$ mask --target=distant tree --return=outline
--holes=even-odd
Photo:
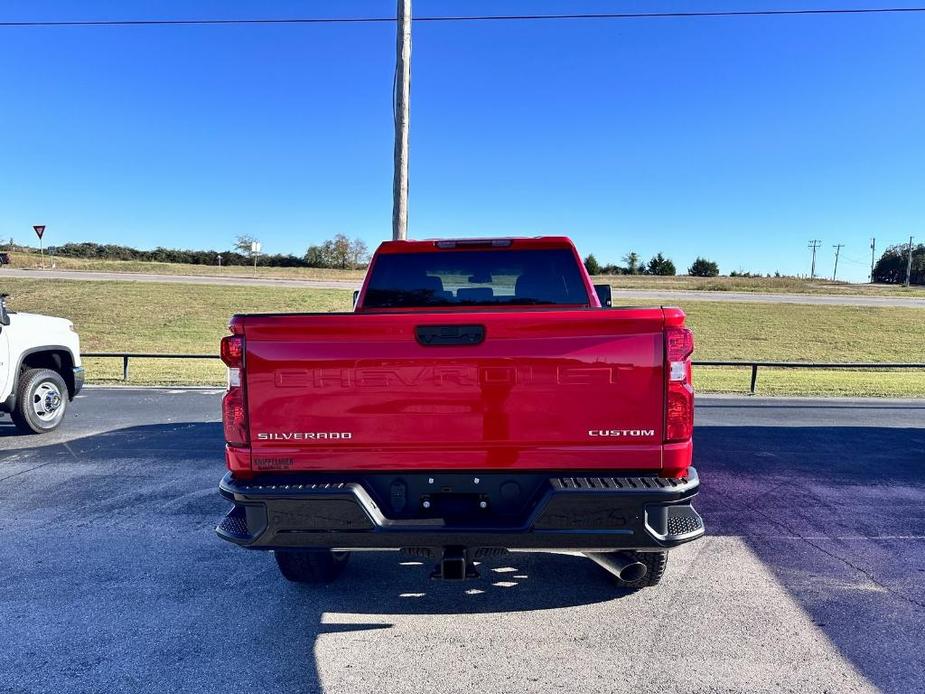
[[[676,269],[672,260],[665,258],[660,251],[657,255],[650,259],[646,268],[646,274],[653,275],[668,276],[672,276],[676,275]]]
[[[615,264],[607,264],[602,266],[601,267],[601,274],[606,275],[617,275],[626,274],[626,269],[622,267]]]
[[[351,265],[353,269],[363,266],[367,263],[369,256],[368,248],[365,242],[362,239],[356,238],[351,242],[350,249],[350,255]]]
[[[688,275],[699,277],[715,277],[719,275],[719,269],[717,263],[698,256],[693,263],[688,269]]]
[[[245,234],[237,236],[233,247],[243,254],[247,255],[251,254],[252,244],[259,241],[256,237]]]
[[[905,282],[909,248],[907,243],[888,247],[874,266],[873,277],[873,282],[900,284]],[[913,247],[912,256],[912,270],[910,284],[925,284],[925,244],[919,244]]]
[[[332,239],[328,239],[320,245],[309,246],[302,261],[309,267],[338,268],[344,269],[349,268],[355,269],[364,265],[368,262],[369,254],[368,248],[365,242],[357,237],[351,241],[345,234],[338,234]]]
[[[635,251],[631,251],[623,257],[623,260],[626,265],[626,274],[637,275],[642,273],[641,260],[639,255]]]
[[[351,243],[348,237],[343,234],[337,234],[334,238],[325,241],[322,247],[327,262],[329,267],[339,268],[344,269],[349,267],[351,255]]]
[[[318,268],[327,267],[327,260],[325,256],[324,248],[321,246],[313,245],[308,247],[304,259],[305,263],[310,267]]]
[[[593,254],[589,254],[584,260],[584,264],[587,271],[592,276],[601,274],[601,267],[599,263]]]

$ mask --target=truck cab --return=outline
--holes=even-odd
[[[284,577],[298,581],[331,580],[341,572],[351,549],[393,549],[436,560],[435,577],[461,579],[474,575],[476,560],[508,551],[567,550],[582,552],[612,572],[622,587],[638,588],[657,584],[666,568],[667,550],[703,535],[703,521],[690,502],[700,486],[692,461],[693,397],[690,372],[693,337],[679,308],[604,308],[573,244],[566,237],[385,241],[375,253],[352,313],[234,315],[220,349],[230,374],[223,406],[227,472],[219,487],[233,507],[216,530],[222,538],[248,548],[272,550]]]
[[[47,433],[57,428],[63,421],[69,404],[81,389],[84,381],[84,371],[81,364],[79,338],[73,324],[66,319],[13,311],[7,307],[8,295],[0,295],[0,412],[9,413],[18,430],[28,434]]]

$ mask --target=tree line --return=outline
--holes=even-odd
[[[623,257],[624,265],[607,264],[602,266],[592,253],[583,260],[590,275],[658,275],[673,276],[677,274],[674,263],[660,252],[652,257],[647,263],[643,263],[639,255],[633,251]],[[872,273],[872,281],[876,283],[901,284],[905,282],[909,264],[910,244],[897,244],[887,248],[875,264]],[[925,285],[925,244],[919,244],[911,249],[912,257],[910,279],[910,284]],[[698,256],[687,271],[687,275],[699,277],[715,277],[719,275],[718,263]],[[733,271],[729,277],[745,277],[760,276],[749,272]],[[774,277],[781,277],[780,273],[775,273]]]
[[[638,253],[631,251],[623,257],[624,265],[617,265],[613,264],[601,265],[592,253],[583,260],[589,275],[643,275],[674,276],[678,273],[672,260],[665,257],[660,251],[644,264]],[[704,258],[698,257],[688,269],[688,274],[692,276],[707,277],[715,277],[719,275],[719,268],[717,263]]]
[[[252,244],[258,240],[253,236],[241,235],[236,238],[230,250],[192,250],[158,247],[152,250],[144,250],[122,245],[87,242],[66,244],[47,247],[46,252],[51,255],[76,258],[178,263],[198,265],[221,265],[239,266],[253,264]],[[365,242],[358,238],[351,239],[342,233],[332,238],[309,246],[304,255],[282,254],[258,254],[258,262],[261,266],[353,269],[364,268],[369,261],[369,251]],[[660,252],[645,262],[637,252],[631,251],[623,257],[623,264],[601,264],[592,253],[583,260],[588,272],[593,275],[649,275],[672,276],[677,274],[675,263]],[[909,244],[898,244],[887,248],[874,266],[872,278],[876,283],[899,284],[905,282],[909,255]],[[912,247],[911,284],[925,285],[925,243]],[[720,271],[717,263],[698,256],[687,270],[687,275],[701,277],[717,277]],[[11,238],[7,246],[8,251],[35,250],[15,243]],[[730,276],[753,276],[749,273],[733,271]]]
[[[247,235],[243,235],[236,238],[231,250],[190,250],[159,247],[152,250],[143,250],[117,244],[100,244],[91,242],[71,243],[47,247],[46,253],[63,257],[151,262],[179,263],[197,265],[222,265],[235,266],[250,265],[254,263],[253,243],[257,242],[257,238]],[[338,234],[333,238],[309,247],[303,256],[288,254],[268,254],[256,253],[260,266],[355,269],[365,267],[369,257],[368,248],[361,239],[349,239],[346,235]]]
[[[909,262],[910,244],[899,244],[887,248],[875,265],[872,274],[873,282],[895,284],[905,283]],[[912,259],[910,279],[910,284],[925,284],[925,244],[920,244],[912,247]]]

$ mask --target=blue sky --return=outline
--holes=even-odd
[[[414,31],[412,99],[410,236],[568,234],[603,262],[618,262],[630,248],[647,257],[662,250],[683,270],[699,253],[718,261],[722,270],[809,273],[808,239],[822,239],[818,269],[831,274],[834,243],[843,243],[840,277],[866,280],[871,235],[881,247],[925,234],[925,15],[865,16],[730,19],[417,24]],[[394,27],[390,25],[277,26],[0,29],[0,237],[32,242],[31,224],[45,223],[47,244],[86,240],[152,246],[227,248],[240,232],[260,236],[267,252],[303,253],[306,246],[340,232],[364,238],[371,246],[390,235]],[[73,2],[3,0],[0,20],[29,19],[390,15],[393,0],[337,2]],[[826,7],[831,1],[587,2],[415,0],[415,14]],[[843,0],[842,7],[871,5]]]

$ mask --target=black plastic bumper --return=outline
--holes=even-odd
[[[410,476],[376,475],[336,479],[329,475],[276,475],[243,481],[226,474],[220,484],[220,493],[235,504],[215,530],[221,538],[245,547],[260,549],[288,548],[389,549],[456,546],[473,548],[607,550],[656,550],[674,547],[704,535],[703,520],[690,504],[699,487],[698,475],[692,467],[687,478],[673,479],[650,476],[616,477],[595,474],[565,477],[533,474],[447,475],[439,473],[416,473]],[[513,481],[524,493],[514,506],[504,507],[504,497]],[[474,480],[478,494],[461,484],[460,479]],[[431,495],[418,493],[423,484],[435,492]],[[400,507],[396,500],[399,486],[403,489]]]
[[[83,366],[73,368],[73,390],[70,396],[72,400],[83,388],[85,380],[85,370]]]

